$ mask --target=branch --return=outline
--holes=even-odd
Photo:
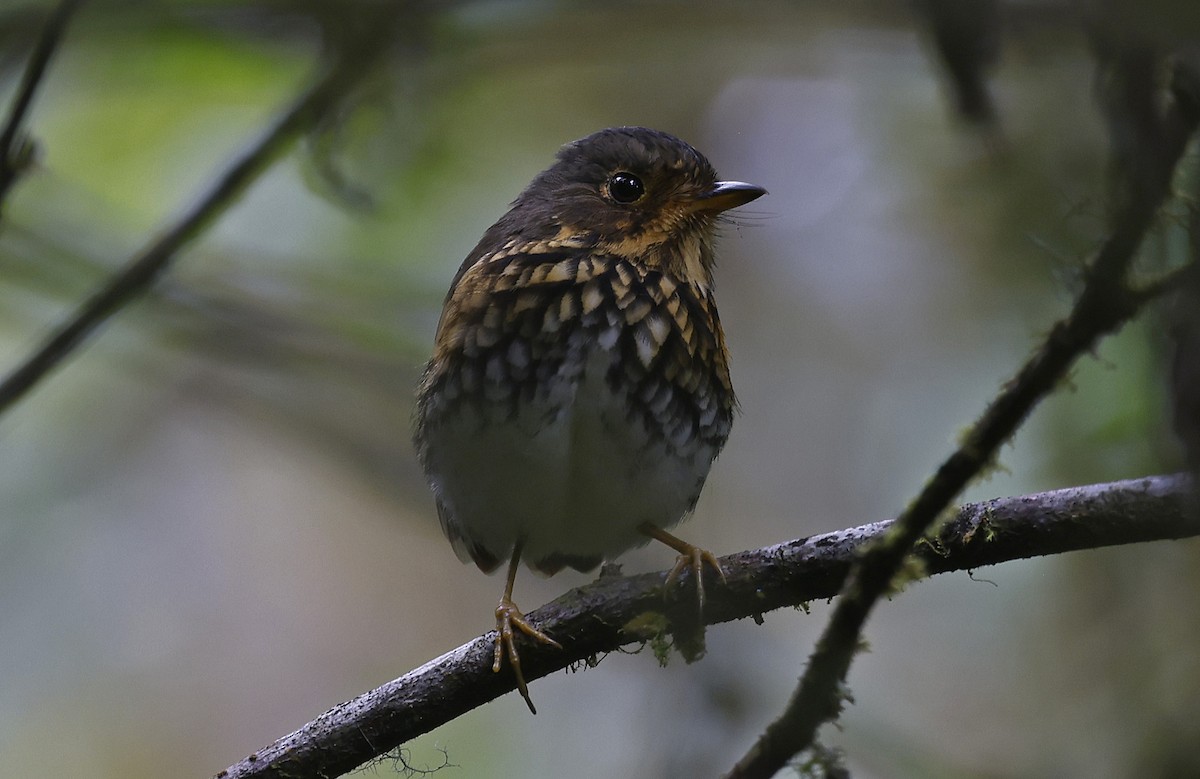
[[[929,574],[972,569],[1011,560],[1121,544],[1200,536],[1200,515],[1191,510],[1190,478],[1175,474],[995,500],[963,506],[933,541],[920,544],[914,552]],[[515,688],[512,675],[491,672],[494,633],[488,633],[378,688],[333,708],[303,727],[218,774],[219,779],[297,779],[339,776]],[[654,630],[690,629],[696,610],[689,599],[667,604],[662,595],[664,572],[627,577],[605,577],[569,592],[530,615],[533,622],[562,640],[562,651],[531,643],[522,648],[522,663],[527,679],[539,678],[627,645],[652,638]],[[891,534],[896,524],[889,520],[722,557],[728,585],[709,589],[704,618],[708,625],[750,617],[758,621],[767,611],[836,596],[864,545]]]
[[[53,54],[66,28],[68,21],[82,0],[62,0],[46,21],[31,54],[5,124],[0,134],[0,205],[16,180],[28,167],[34,153],[32,144],[20,135],[20,129]]]
[[[381,10],[379,23],[367,26],[372,32],[350,50],[321,78],[294,101],[257,140],[245,149],[216,181],[169,227],[87,300],[14,370],[0,384],[0,414],[4,413],[77,348],[91,332],[148,288],[164,272],[180,250],[198,236],[229,208],[259,175],[264,172],[295,138],[336,107],[356,81],[385,50],[392,26],[388,21],[398,10]]]
[[[1175,168],[1200,119],[1200,89],[1177,69],[1173,103],[1158,125],[1160,143],[1136,177],[1131,177],[1112,230],[1088,270],[1084,286],[1069,315],[1054,326],[1045,341],[970,428],[962,444],[940,466],[885,537],[864,550],[786,708],[727,775],[727,779],[770,778],[796,755],[813,744],[819,726],[836,718],[841,709],[843,684],[860,643],[862,629],[876,602],[887,593],[915,543],[928,532],[956,496],[994,461],[1000,447],[1012,436],[1035,406],[1057,386],[1077,358],[1092,349],[1098,340],[1130,319],[1149,297],[1128,289],[1128,268],[1169,192]]]

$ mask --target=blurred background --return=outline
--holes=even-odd
[[[1104,233],[1109,167],[1104,113],[1096,106],[1095,48],[1075,16],[1049,3],[970,4],[986,15],[976,66],[996,60],[987,93],[954,87],[925,4],[805,2],[508,2],[417,3],[403,13],[394,49],[333,118],[277,162],[159,283],[0,421],[0,774],[19,778],[208,776],[328,709],[488,630],[503,581],[460,564],[442,535],[408,441],[413,392],[451,276],[483,231],[562,144],[608,125],[643,124],[676,133],[705,152],[723,176],[758,183],[772,194],[737,213],[723,231],[717,286],[742,412],[684,536],[721,554],[894,516],[1070,302],[1081,264]],[[1194,540],[1079,553],[921,581],[877,610],[849,679],[855,702],[824,740],[843,748],[854,777],[1161,777],[1200,776],[1200,547]],[[195,0],[86,4],[71,24],[30,117],[40,159],[5,202],[0,231],[0,370],[16,364],[52,326],[173,220],[314,74],[324,55],[362,31],[359,3]],[[536,719],[510,694],[405,747],[406,762],[451,777],[692,777],[725,771],[784,705],[829,609],[817,603],[809,614],[790,610],[711,629],[705,659],[660,669],[650,654],[609,656],[596,668],[535,681]],[[1182,458],[1170,432],[1162,319],[1153,311],[1105,342],[1002,452],[1002,469],[965,498],[980,499],[1177,470]],[[48,5],[0,3],[0,69],[11,94]],[[545,580],[522,571],[515,599],[530,610],[590,578],[570,572]],[[668,568],[670,552],[650,547],[622,557],[627,573]],[[1147,254],[1160,261],[1173,244],[1160,239]]]

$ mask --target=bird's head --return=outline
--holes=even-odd
[[[658,267],[680,279],[709,286],[713,257],[711,245],[718,215],[727,210],[747,203],[766,193],[762,187],[735,181],[720,181],[711,163],[688,143],[666,133],[637,126],[605,129],[562,147],[553,166],[539,174],[516,200],[509,215],[520,225],[537,225],[559,239],[579,237],[597,251]]]

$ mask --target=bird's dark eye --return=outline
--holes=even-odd
[[[613,201],[622,204],[631,204],[640,199],[645,193],[645,187],[640,178],[628,172],[618,172],[611,175],[607,182],[607,188],[608,194]]]

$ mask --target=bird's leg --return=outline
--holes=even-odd
[[[530,697],[522,671],[519,657],[514,640],[515,636],[514,627],[537,641],[562,649],[561,645],[531,624],[512,600],[512,593],[519,564],[523,541],[518,541],[514,547],[507,571],[507,578],[504,592],[495,611],[498,635],[496,639],[493,668],[493,672],[500,672],[505,652],[512,666],[518,689],[532,713],[536,715],[536,709]]]
[[[696,582],[699,609],[702,616],[705,597],[702,575],[705,562],[720,575],[722,582],[726,581],[724,572],[716,556],[706,550],[684,541],[660,528],[645,521],[638,528],[639,532],[667,545],[678,552],[678,556],[666,579],[664,592],[669,592],[672,585],[679,577],[685,568],[690,569]]]

